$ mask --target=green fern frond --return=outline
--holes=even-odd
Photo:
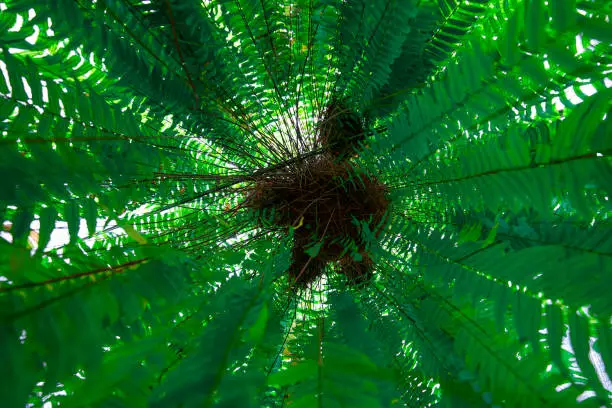
[[[593,0],[387,0],[365,1],[309,0],[117,0],[41,2],[6,0],[0,4],[0,328],[3,406],[133,407],[482,407],[608,406],[611,400],[612,333],[611,329],[612,183],[610,4]]]

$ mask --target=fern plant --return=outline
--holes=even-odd
[[[612,331],[612,132],[608,118],[611,106],[611,3],[603,0],[201,0],[62,0],[48,1],[3,0],[0,4],[0,212],[4,224],[0,242],[0,396],[3,406],[122,407],[475,407],[606,406],[611,403]]]

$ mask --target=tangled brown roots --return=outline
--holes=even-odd
[[[339,273],[344,274],[352,283],[366,282],[372,274],[373,264],[362,243],[360,227],[354,220],[368,223],[372,229],[382,221],[389,203],[385,193],[385,187],[375,179],[351,167],[349,163],[335,161],[331,155],[324,154],[304,160],[301,164],[280,170],[257,179],[242,205],[255,211],[261,225],[284,227],[294,227],[295,235],[293,253],[289,274],[301,286],[310,283],[322,274],[327,263],[338,261]],[[348,244],[353,242],[351,251],[347,251]]]

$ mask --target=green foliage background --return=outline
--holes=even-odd
[[[3,407],[43,406],[82,407],[351,407],[604,406],[610,403],[611,383],[604,367],[612,367],[612,200],[611,78],[611,2],[604,0],[149,0],[97,0],[11,1],[0,1],[0,209],[4,230],[0,244],[0,400]],[[259,228],[248,211],[234,211],[253,177],[320,152],[315,126],[331,97],[343,98],[372,124],[372,133],[351,160],[387,184],[393,202],[380,241],[366,228],[363,233],[376,264],[374,280],[364,287],[349,287],[340,275],[330,273],[307,290],[296,291],[286,274],[291,254],[291,232]],[[50,237],[67,227],[70,242],[60,246]]]

